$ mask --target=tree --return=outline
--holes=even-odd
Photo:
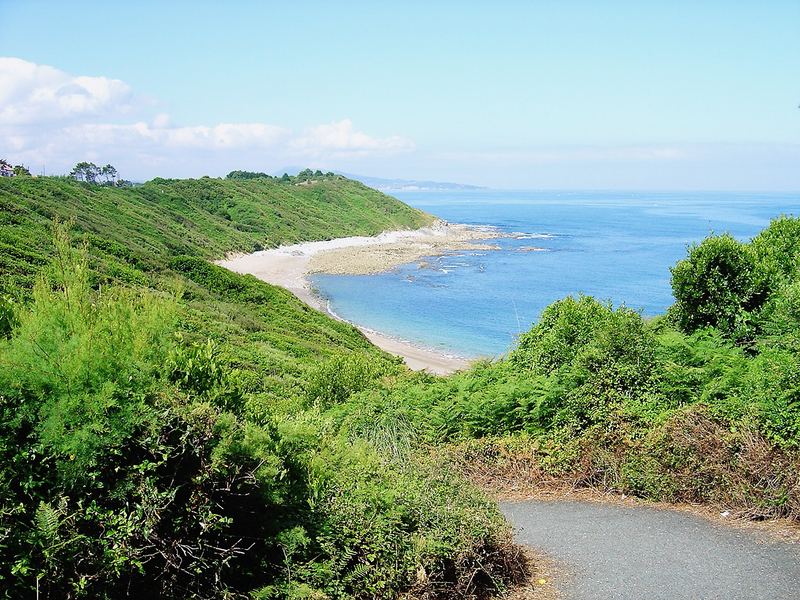
[[[118,178],[118,174],[116,169],[112,165],[108,164],[100,168],[100,175],[103,179],[104,185],[108,185],[112,186],[116,185]]]
[[[83,161],[76,164],[70,174],[70,176],[77,180],[92,184],[96,184],[101,170],[93,163]]]
[[[13,169],[15,176],[31,176],[31,174],[29,170],[23,165],[17,165],[13,167]]]
[[[751,246],[757,260],[761,263],[768,274],[771,288],[777,288],[783,282],[790,279],[800,279],[800,218],[781,216],[770,223],[769,227],[760,232],[752,241]]]
[[[262,172],[254,172],[246,171],[237,170],[229,172],[226,178],[229,179],[258,179],[256,178],[272,179],[272,176]]]

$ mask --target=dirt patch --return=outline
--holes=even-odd
[[[526,582],[510,590],[503,596],[503,600],[557,600],[562,597],[563,584],[570,576],[568,569],[542,552],[526,547],[524,551],[532,570]]]

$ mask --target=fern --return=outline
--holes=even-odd
[[[372,565],[366,563],[362,563],[355,566],[352,570],[350,574],[350,579],[356,580],[364,578],[368,572],[372,569]]]
[[[55,508],[46,502],[42,501],[36,511],[35,515],[36,531],[48,545],[54,544],[58,539],[59,530],[63,514],[61,507]]]

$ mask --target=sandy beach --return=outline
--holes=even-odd
[[[381,272],[426,257],[462,250],[491,250],[497,247],[481,241],[498,237],[495,229],[453,224],[438,221],[429,227],[416,230],[393,231],[370,237],[362,236],[296,244],[248,254],[230,256],[215,263],[234,272],[253,275],[269,283],[286,288],[311,307],[324,312],[339,320],[343,320],[329,309],[326,302],[314,293],[307,275],[315,273],[348,274],[368,274]],[[468,367],[471,360],[420,347],[354,324],[374,344],[387,352],[400,356],[411,369],[428,371],[437,374],[448,374]]]

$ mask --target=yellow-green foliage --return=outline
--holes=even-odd
[[[33,311],[21,310],[17,312],[12,338],[4,343],[1,388],[30,399],[23,408],[37,425],[39,442],[56,455],[69,457],[69,466],[77,475],[96,465],[98,452],[108,450],[109,444],[119,451],[122,443],[146,417],[145,398],[140,392],[157,375],[157,367],[166,356],[176,321],[175,302],[122,289],[90,290],[86,251],[71,248],[64,229],[58,228],[56,232],[56,253],[50,276],[41,276],[33,291]]]

